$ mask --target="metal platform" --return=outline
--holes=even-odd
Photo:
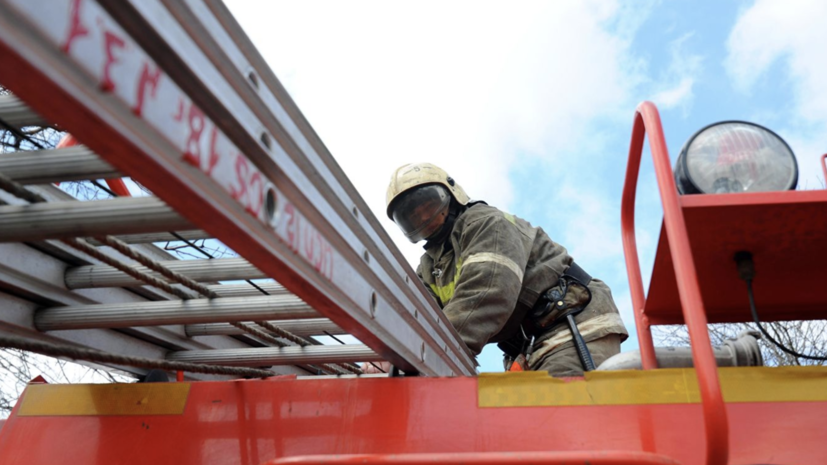
[[[823,271],[827,258],[827,247],[824,243],[827,229],[827,190],[684,196],[680,198],[708,321],[714,323],[751,321],[745,283],[739,279],[734,257],[736,252],[749,251],[754,255],[756,269],[755,297],[762,321],[824,319],[827,314],[827,287],[823,282]],[[644,312],[652,325],[684,323],[668,236],[662,229]]]

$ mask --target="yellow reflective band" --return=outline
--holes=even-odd
[[[444,305],[448,303],[454,295],[455,289],[459,279],[463,260],[459,259],[456,264],[456,270],[452,281],[443,286],[438,286],[434,283],[429,285],[434,294],[439,298],[441,303]]]
[[[578,329],[583,337],[587,338],[610,327],[616,326],[623,327],[623,321],[619,314],[615,313],[607,313],[599,315],[577,324]],[[532,367],[548,354],[558,347],[572,340],[573,339],[570,331],[562,331],[547,339],[542,342],[539,348],[535,349],[530,358],[529,363]]]
[[[621,405],[672,404],[700,403],[700,397],[694,369],[659,369],[645,371],[631,370],[586,372],[585,380],[568,382],[550,377],[546,372],[482,373],[478,379],[478,405],[483,408],[514,407]],[[827,367],[812,366],[808,367],[728,367],[718,369],[724,400],[729,403],[760,402],[827,402]]]
[[[170,383],[101,384],[65,385],[34,384],[27,387],[18,412],[18,416],[72,416],[91,415],[95,416],[112,415],[180,415],[184,413],[190,387],[189,383]]]
[[[479,253],[470,255],[464,264],[466,266],[474,263],[491,262],[499,264],[504,266],[514,273],[518,278],[521,284],[522,283],[524,274],[522,269],[511,259],[503,255],[485,252],[487,253]]]
[[[514,216],[514,215],[504,212],[503,213],[504,217],[511,223],[516,226],[516,220]]]

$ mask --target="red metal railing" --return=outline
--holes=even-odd
[[[130,197],[131,194],[122,179],[106,179],[105,181],[113,192],[119,196],[124,197]],[[80,145],[80,143],[70,134],[66,134],[60,140],[56,147],[58,149],[73,147]],[[54,184],[58,185],[61,183],[56,183]]]
[[[827,153],[825,153],[822,157],[822,166],[824,178],[824,182],[827,184]],[[827,185],[825,186],[827,189]]]
[[[464,453],[420,453],[387,455],[377,454],[296,456],[279,459],[269,462],[270,465],[293,464],[381,464],[404,465],[447,464],[481,465],[512,464],[569,465],[579,464],[600,465],[679,465],[680,463],[664,456],[651,453],[627,451],[601,451],[597,452],[581,451],[572,452],[486,452]]]
[[[669,240],[669,249],[672,255],[683,316],[689,332],[694,364],[698,380],[704,416],[708,465],[722,465],[728,462],[728,421],[719,382],[716,363],[707,330],[707,321],[682,210],[676,187],[658,110],[652,102],[642,102],[636,110],[621,208],[622,235],[627,268],[642,359],[644,369],[654,369],[657,365],[649,322],[644,312],[645,298],[635,238],[634,213],[636,190],[645,136],[647,132],[663,207],[665,233]]]

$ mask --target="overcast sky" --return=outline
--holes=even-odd
[[[701,127],[719,120],[742,119],[768,126],[787,140],[799,159],[801,187],[821,187],[817,157],[827,150],[827,63],[822,46],[827,42],[827,1],[623,2],[606,0],[558,2],[375,2],[226,0],[230,8],[368,204],[412,263],[416,263],[422,247],[410,245],[384,214],[384,194],[392,169],[409,162],[430,161],[443,167],[475,198],[516,214],[545,229],[554,240],[563,244],[586,270],[609,283],[632,336],[623,350],[637,348],[620,236],[620,200],[633,113],[638,102],[651,99],[659,106],[673,162],[685,140]],[[639,184],[637,213],[638,245],[646,281],[650,273],[661,220],[660,204],[647,151]],[[502,370],[497,350],[486,350],[481,358],[483,371]]]

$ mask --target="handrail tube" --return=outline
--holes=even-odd
[[[636,114],[630,148],[621,206],[621,229],[627,272],[628,276],[643,369],[647,370],[657,368],[657,361],[648,318],[644,315],[645,296],[641,274],[634,227],[635,221],[635,203],[637,183],[644,141],[645,129],[640,114]]]
[[[680,465],[680,462],[665,456],[648,452],[611,450],[607,451],[502,452],[420,453],[396,454],[359,454],[315,455],[286,457],[268,462],[268,465],[299,464],[372,464],[417,465],[448,464],[453,465],[496,465],[502,464],[567,465],[583,464],[596,465]]]
[[[625,201],[634,199],[634,195],[628,193],[630,180],[636,185],[643,145],[643,136],[647,131],[663,208],[665,233],[669,242],[683,315],[688,328],[704,414],[707,443],[707,465],[725,465],[728,461],[728,422],[713,352],[707,329],[707,320],[693,260],[687,231],[675,183],[658,110],[652,102],[644,101],[637,107],[630,151],[630,168],[635,166],[634,177],[628,170],[622,206],[623,217],[628,217],[635,204],[629,205]],[[634,239],[634,223],[623,222],[623,237]],[[627,267],[630,262],[628,256],[630,252],[624,239],[624,247],[627,257]],[[632,263],[637,262],[636,248],[635,254]],[[640,276],[639,265],[635,275]]]
[[[822,157],[822,167],[825,185],[826,188],[827,186],[827,153],[825,153]]]

